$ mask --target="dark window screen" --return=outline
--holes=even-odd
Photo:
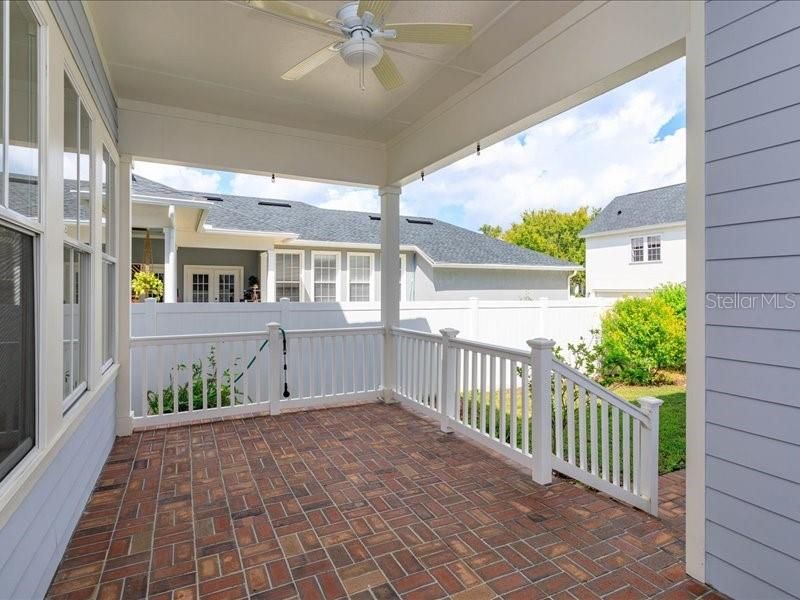
[[[32,237],[0,224],[0,480],[33,448],[35,431],[35,376],[34,277],[33,242]]]

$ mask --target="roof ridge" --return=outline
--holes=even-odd
[[[619,195],[612,198],[611,202],[619,198],[623,198],[629,196],[635,195],[642,194],[649,192],[657,191],[669,188],[680,186],[686,186],[686,181],[674,184],[641,190],[635,192],[631,192],[624,194]]]

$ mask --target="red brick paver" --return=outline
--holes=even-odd
[[[478,600],[496,598],[694,598],[712,594],[684,574],[683,476],[680,472],[662,478],[662,521],[561,478],[546,488],[533,483],[526,472],[396,406],[366,405],[353,407],[232,420],[141,432],[116,442],[49,589],[50,598],[90,598],[269,598],[438,599]]]

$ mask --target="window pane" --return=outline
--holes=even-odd
[[[115,256],[115,241],[114,237],[115,231],[115,172],[116,166],[113,162],[107,150],[104,147],[103,152],[102,195],[102,221],[101,225],[102,229],[102,251],[108,255]]]
[[[349,256],[348,266],[350,286],[349,284],[349,300],[354,302],[370,300],[371,257],[364,255]]]
[[[63,348],[64,352],[63,363],[63,373],[64,397],[67,397],[73,388],[72,381],[73,376],[72,363],[72,341],[73,337],[72,330],[72,284],[73,280],[72,267],[72,249],[64,247],[63,274],[63,290],[64,318]]]
[[[115,282],[115,271],[116,265],[112,263],[104,261],[102,273],[103,277],[102,286],[102,303],[103,335],[102,364],[104,365],[114,358],[114,342],[116,333],[115,328],[116,322],[114,318],[116,293]]]
[[[79,195],[80,218],[79,225],[79,240],[87,244],[91,242],[91,195],[90,178],[91,174],[90,157],[91,133],[91,121],[83,106],[81,104],[80,113],[80,130]]]
[[[0,480],[25,456],[33,446],[35,435],[35,375],[34,276],[33,239],[29,236],[0,225],[0,379],[3,388],[0,397]]]
[[[632,258],[632,262],[642,262],[644,259],[644,245],[643,238],[634,238],[631,240]]]
[[[300,302],[301,262],[301,255],[297,254],[278,253],[276,256],[276,300],[285,297],[293,301]]]
[[[648,236],[648,261],[661,261],[661,240],[660,236]]]
[[[291,301],[296,302],[300,302],[300,288],[298,284],[284,284],[278,283],[276,286],[276,299],[287,298]]]
[[[68,236],[77,239],[78,235],[77,229],[78,201],[77,183],[78,175],[78,96],[69,80],[65,75],[64,82],[64,162],[63,166],[64,174],[64,209],[65,231]]]
[[[328,254],[324,255],[314,255],[314,302],[336,302],[336,286],[337,270],[336,268],[337,258],[335,254]]]
[[[86,352],[84,330],[86,319],[88,292],[89,255],[65,246],[64,255],[64,364],[64,394],[65,398],[77,389],[85,385],[86,379]]]
[[[32,217],[38,217],[39,211],[38,191],[39,169],[38,134],[38,24],[27,2],[14,1],[9,4],[10,34],[9,63],[10,67],[9,116],[9,207],[23,214]]]

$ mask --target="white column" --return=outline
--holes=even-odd
[[[274,249],[270,249],[267,253],[268,257],[266,285],[266,290],[265,294],[267,302],[276,302],[276,253]]]
[[[384,339],[382,396],[384,402],[394,402],[392,393],[395,387],[395,347],[391,329],[399,324],[400,281],[399,212],[400,187],[388,186],[380,189],[381,208],[381,317],[385,332]]]
[[[130,283],[131,261],[131,193],[132,158],[128,155],[121,155],[119,168],[118,219],[118,277],[117,302],[118,354],[119,368],[116,391],[116,435],[121,436],[131,435],[133,426],[133,418],[131,409],[130,386],[131,379],[130,366]]]
[[[171,303],[177,302],[177,252],[176,235],[174,225],[174,216],[175,210],[174,206],[170,206],[169,209],[170,220],[173,226],[163,228],[164,236],[164,302]]]
[[[533,395],[533,432],[534,440],[532,470],[532,477],[535,482],[546,486],[552,482],[552,427],[551,416],[552,412],[551,387],[552,354],[555,343],[551,340],[543,338],[536,338],[527,342],[531,350],[531,360],[533,383],[532,389]]]
[[[659,513],[659,417],[660,407],[663,401],[653,397],[641,397],[638,401],[643,412],[649,416],[650,423],[648,427],[642,429],[641,440],[641,456],[640,463],[642,487],[646,489],[650,499],[649,513],[657,517]]]
[[[268,283],[268,261],[268,251],[263,251],[259,253],[259,284],[260,302],[264,303],[268,301],[267,295]]]

